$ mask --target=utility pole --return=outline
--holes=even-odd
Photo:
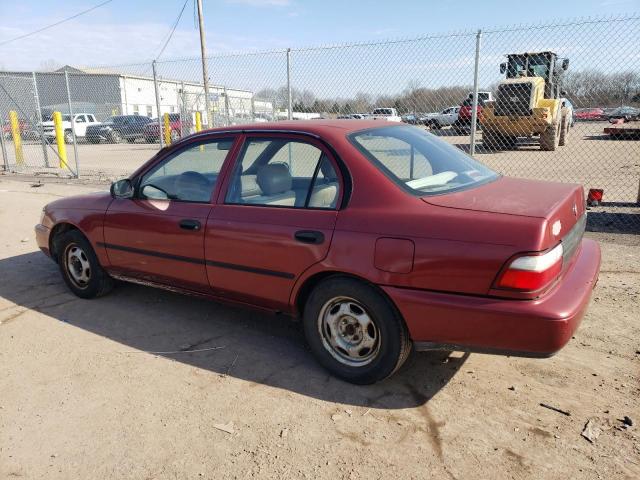
[[[206,57],[206,43],[204,27],[202,0],[197,0],[197,6],[199,27],[201,50],[201,54],[203,77],[203,81],[205,97],[205,105],[208,129],[212,127],[211,118],[211,112],[209,94],[208,71]]]

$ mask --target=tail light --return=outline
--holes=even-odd
[[[511,261],[509,265],[503,270],[496,283],[497,288],[517,290],[520,291],[537,291],[549,285],[558,277],[562,270],[563,248],[561,243],[549,251],[538,255],[526,255],[520,256]]]

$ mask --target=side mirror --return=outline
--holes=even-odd
[[[568,69],[569,65],[569,59],[564,59],[562,62],[562,69],[566,71]]]
[[[130,179],[122,179],[115,182],[111,185],[110,192],[113,198],[129,199],[133,197],[134,193],[134,189],[133,184]]]
[[[500,73],[503,74],[505,73],[507,68],[507,64],[505,63],[501,63],[500,66]]]

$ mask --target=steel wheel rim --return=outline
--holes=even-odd
[[[361,303],[351,297],[334,297],[325,303],[321,309],[318,318],[317,326],[323,346],[336,360],[345,365],[353,367],[358,367],[370,364],[376,357],[380,349],[381,341],[380,331],[375,322]]]
[[[77,288],[86,289],[90,281],[92,272],[89,260],[85,252],[80,247],[75,244],[71,244],[66,249],[64,258],[66,272],[67,270],[68,277]]]

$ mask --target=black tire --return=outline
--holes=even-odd
[[[125,140],[129,143],[135,143],[136,139],[137,138],[128,138]]]
[[[431,129],[436,130],[440,130],[442,127],[438,121],[432,121],[429,126],[430,126]]]
[[[320,364],[334,375],[346,381],[356,384],[371,384],[385,379],[398,370],[409,356],[412,344],[405,323],[395,308],[385,296],[372,286],[354,279],[337,276],[324,280],[313,289],[304,307],[303,322],[306,339],[312,352]],[[342,314],[338,323],[345,323],[347,317],[356,323],[363,313],[374,326],[350,332],[354,335],[360,335],[360,342],[364,341],[365,330],[369,339],[375,338],[375,344],[370,348],[363,348],[359,353],[365,352],[362,357],[352,356],[347,359],[346,350],[330,346],[329,339],[331,330],[324,319],[337,307],[340,313],[343,304],[348,306],[348,314]],[[337,334],[349,335],[348,331]],[[367,362],[358,362],[361,357]],[[357,364],[346,364],[353,361]]]
[[[113,279],[103,270],[89,241],[77,230],[71,230],[61,234],[54,239],[57,260],[63,279],[71,291],[80,298],[89,299],[102,296],[111,291],[114,285]],[[79,270],[87,277],[86,281],[78,281]]]
[[[113,131],[110,136],[110,139],[112,143],[120,143],[123,141],[122,137],[120,133],[116,131]]]
[[[71,130],[65,130],[63,136],[64,142],[65,144],[69,144],[73,143],[73,134]]]
[[[92,144],[96,144],[100,143],[100,139],[98,138],[89,137],[88,139],[87,137],[87,141]]]
[[[174,143],[180,140],[181,136],[179,131],[175,130],[171,130],[170,135],[171,144],[172,143]]]
[[[561,129],[558,142],[558,146],[562,146],[566,145],[566,142],[568,133],[570,125],[570,120],[568,116],[568,112],[563,108],[562,115]]]
[[[540,135],[540,149],[543,151],[555,151],[559,145],[559,140],[561,127],[562,123],[557,120],[553,123],[544,131]]]
[[[493,131],[485,130],[482,134],[483,145],[486,150],[495,151],[500,150],[501,146],[499,139],[499,135]]]

